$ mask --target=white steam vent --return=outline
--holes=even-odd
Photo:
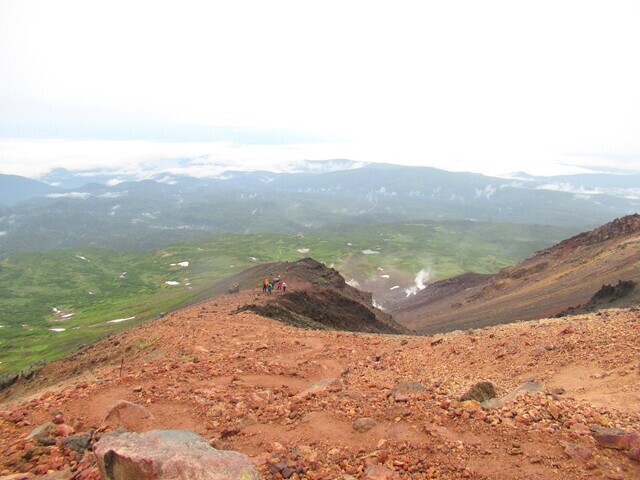
[[[421,269],[416,275],[414,279],[414,285],[410,287],[405,289],[406,296],[415,295],[419,291],[425,289],[426,285],[430,280],[432,275],[431,269]]]

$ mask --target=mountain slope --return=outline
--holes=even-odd
[[[543,320],[433,337],[402,336],[298,329],[247,311],[237,312],[241,305],[267,298],[253,288],[223,295],[114,334],[46,366],[28,380],[20,380],[0,394],[0,475],[24,479],[60,470],[55,479],[98,480],[93,444],[109,430],[192,429],[219,449],[240,451],[249,456],[266,480],[287,478],[316,479],[364,478],[407,479],[550,480],[575,478],[640,479],[640,463],[628,457],[635,451],[606,448],[596,439],[611,431],[621,443],[632,440],[639,424],[637,396],[640,380],[637,374],[638,314],[636,310],[612,310],[599,315]],[[494,385],[501,409],[460,398],[481,379]],[[39,426],[40,433],[27,438]]]
[[[56,188],[48,184],[23,177],[14,175],[6,175],[0,173],[0,205],[12,205],[18,202],[32,197],[45,195],[55,192]]]
[[[295,262],[279,262],[265,266],[260,269],[262,275],[258,278],[277,278],[286,281],[289,287],[286,293],[275,289],[265,302],[253,302],[239,307],[238,312],[251,311],[260,315],[278,320],[290,325],[305,328],[396,334],[412,332],[395,322],[391,316],[374,307],[371,294],[362,292],[347,284],[342,276],[335,270],[310,258],[305,258]],[[242,282],[236,282],[238,289]]]
[[[432,284],[403,303],[396,306],[390,310],[396,320],[421,333],[483,327],[516,321],[547,317],[563,313],[569,309],[588,303],[603,285],[617,285],[621,280],[640,284],[640,214],[619,218],[590,232],[585,232],[557,244],[516,265],[502,269],[498,274],[481,277],[465,275]],[[625,296],[612,296],[606,305],[610,307],[624,307],[640,303],[640,288],[630,288]]]

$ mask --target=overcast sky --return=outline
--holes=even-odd
[[[429,166],[494,174],[523,170],[540,175],[595,169],[640,171],[640,1],[392,1],[174,1],[0,0],[0,172],[37,177],[52,167],[85,168],[101,165],[129,166],[197,156],[200,163],[223,161],[266,168],[284,160],[337,158]]]

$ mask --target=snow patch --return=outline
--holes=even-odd
[[[180,282],[176,281],[165,281],[165,284],[168,285],[173,286],[180,285]]]
[[[250,257],[250,260],[254,262],[257,262],[257,258],[255,257]]]
[[[396,285],[392,287],[388,290],[393,290],[398,289],[401,287],[398,285]]]
[[[50,328],[47,330],[54,332],[63,332],[67,329],[63,328]]]
[[[389,279],[390,277],[390,275],[388,274],[387,274],[380,275],[380,278],[384,278]]]
[[[89,261],[86,257],[76,254],[75,257],[81,260],[87,261],[87,262]]]
[[[0,231],[0,237],[3,236],[4,236],[8,233],[5,231]]]
[[[362,250],[362,253],[366,255],[378,254],[381,252],[369,249],[364,249],[366,250]]]
[[[189,266],[189,262],[187,261],[182,261],[184,262],[172,263],[169,265],[171,266],[187,267]]]
[[[135,315],[131,317],[123,318],[111,320],[106,322],[107,323],[120,323],[125,321],[129,321],[135,319]]]
[[[65,313],[56,307],[53,307],[52,310],[55,315],[58,319],[58,321],[61,321],[66,320],[74,316],[76,314],[74,313]]]
[[[310,252],[310,249],[308,248],[301,248],[297,249],[298,252],[302,254],[305,254]]]

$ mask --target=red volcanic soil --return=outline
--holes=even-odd
[[[77,453],[64,446],[68,436],[88,432],[92,442],[118,426],[134,431],[153,429],[191,429],[217,447],[246,453],[266,479],[555,479],[638,479],[640,474],[637,450],[607,448],[597,441],[600,429],[612,428],[631,439],[640,428],[640,312],[636,309],[616,309],[588,315],[535,321],[432,336],[395,335],[299,329],[240,308],[248,304],[263,306],[270,299],[256,286],[214,298],[110,336],[44,368],[32,379],[15,383],[0,393],[0,478],[33,478],[57,471],[51,478],[82,479],[99,478],[92,449]],[[460,396],[479,381],[491,381],[500,400],[484,406],[474,400],[460,401]],[[144,407],[153,417],[122,418],[102,423],[110,409],[122,399]],[[53,419],[58,425],[49,440],[25,439],[33,429]],[[300,280],[288,282],[290,291],[300,293],[315,287]],[[515,393],[524,384],[526,392]]]

